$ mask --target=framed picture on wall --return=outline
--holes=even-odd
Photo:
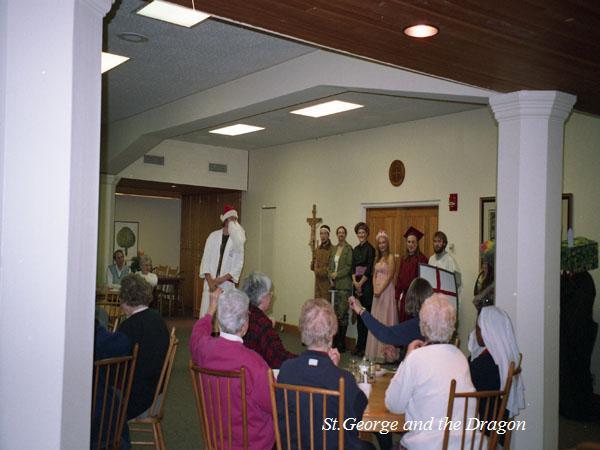
[[[124,252],[126,260],[130,260],[137,255],[138,251],[139,231],[139,222],[134,222],[114,221],[114,245],[113,251],[120,250]]]
[[[490,239],[496,239],[496,201],[495,197],[482,197],[480,200],[480,243]],[[567,236],[567,230],[573,226],[572,222],[573,194],[568,193],[566,194],[562,194],[562,215],[561,236],[561,240],[566,240]]]

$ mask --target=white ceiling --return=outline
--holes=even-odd
[[[244,77],[315,51],[314,47],[303,45],[278,37],[217,20],[210,19],[190,29],[140,16],[134,13],[148,2],[138,0],[118,0],[107,19],[105,51],[129,56],[132,60],[103,75],[103,124],[105,128],[120,126],[137,116],[142,120],[143,114],[170,103]],[[158,129],[144,135],[158,137],[232,148],[255,149],[360,130],[458,112],[482,107],[481,102],[473,103],[455,102],[402,96],[399,92],[319,85],[241,108],[233,108],[166,132]],[[359,103],[366,107],[336,115],[317,119],[289,114],[289,110],[335,98]],[[265,127],[263,131],[235,137],[227,137],[207,133],[209,129],[238,122]],[[143,43],[133,43],[120,39],[117,35],[124,32],[141,34],[149,39]],[[120,155],[120,162],[128,159]]]

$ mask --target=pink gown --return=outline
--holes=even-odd
[[[387,326],[392,326],[398,324],[398,315],[395,297],[395,287],[392,279],[382,293],[378,296],[374,296],[371,310],[371,315],[380,322]],[[383,344],[378,340],[369,332],[364,356],[373,361],[381,362],[385,361],[383,351],[387,344]],[[387,261],[383,260],[376,263],[374,270],[373,285],[375,290],[379,290],[388,278],[389,266]]]

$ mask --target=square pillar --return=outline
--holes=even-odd
[[[556,448],[558,439],[559,313],[562,170],[564,122],[569,115],[576,100],[575,96],[555,91],[520,91],[515,93],[495,95],[490,98],[490,104],[499,126],[496,228],[496,305],[506,311],[511,317],[520,349],[523,354],[523,380],[525,385],[526,407],[519,418],[526,421],[526,431],[515,432],[515,448],[532,450]]]
[[[0,209],[0,449],[80,449],[89,447],[91,399],[91,377],[93,366],[93,330],[98,212],[100,120],[102,20],[113,2],[109,0],[76,0],[44,1],[0,0],[0,111],[0,183],[2,187]]]

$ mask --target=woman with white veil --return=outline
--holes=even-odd
[[[495,306],[486,306],[482,308],[478,317],[475,331],[469,341],[469,349],[471,353],[470,367],[472,381],[477,391],[490,390],[499,390],[505,387],[510,362],[515,362],[515,368],[520,364],[520,354],[510,318],[506,312]],[[519,414],[520,410],[525,409],[524,385],[520,377],[514,377],[512,384],[507,405],[508,417],[513,417]]]

